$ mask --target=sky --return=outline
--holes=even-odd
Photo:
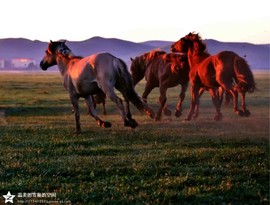
[[[100,36],[106,38],[116,38],[136,42],[141,42],[149,40],[159,40],[176,41],[190,32],[199,32],[203,39],[214,39],[225,42],[247,42],[257,44],[270,43],[270,13],[269,0],[225,0],[221,1],[215,0],[120,0],[2,0],[0,4],[1,11],[0,16],[1,27],[0,32],[0,38],[26,38],[32,40],[39,40],[44,41],[64,39],[71,41],[80,41],[88,39],[95,36]]]

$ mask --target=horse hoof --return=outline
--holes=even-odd
[[[166,109],[163,111],[166,116],[171,116],[171,111],[168,109]]]
[[[243,117],[244,116],[244,112],[241,110],[237,110],[236,112],[239,116]]]
[[[182,114],[183,113],[179,110],[176,110],[175,113],[175,117],[177,117],[177,118],[181,116]]]
[[[124,123],[124,126],[130,127],[134,129],[135,128],[139,125],[138,124],[134,119],[127,120],[127,118]]]
[[[245,110],[244,112],[243,110],[243,116],[247,117],[251,115],[250,111],[249,110]]]
[[[112,126],[113,125],[109,122],[103,122],[103,126],[104,128],[108,128]]]
[[[100,127],[107,128],[111,127],[113,125],[109,122],[99,121],[98,124]]]
[[[137,121],[131,118],[129,121],[130,121],[130,127],[132,128],[136,128],[139,124],[136,122]]]
[[[146,110],[148,111],[145,111],[148,116],[152,119],[156,118],[155,117],[155,115],[154,111],[150,110]]]

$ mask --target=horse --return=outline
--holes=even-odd
[[[241,116],[250,116],[250,111],[246,107],[245,96],[247,92],[252,93],[256,88],[253,74],[246,60],[235,53],[231,51],[222,51],[214,55],[209,54],[199,34],[190,33],[173,44],[172,43],[170,50],[173,52],[187,53],[190,70],[189,79],[190,77],[192,99],[188,116],[185,120],[191,120],[193,114],[198,111],[194,110],[199,108],[199,89],[204,88],[210,92],[214,106],[215,106],[216,112],[214,119],[217,120],[222,120],[222,115],[220,111],[221,106],[220,95],[217,89],[220,87],[231,94],[233,98],[234,108],[234,112]],[[242,109],[238,109],[238,93],[240,93],[242,97]]]
[[[179,100],[176,107],[175,116],[178,117],[182,114],[182,103],[185,97],[185,93],[188,87],[189,79],[189,68],[186,56],[177,54],[169,53],[162,51],[157,51],[155,50],[136,57],[133,59],[131,58],[132,63],[130,68],[132,77],[133,78],[134,86],[141,80],[145,77],[146,81],[145,89],[143,93],[142,98],[146,100],[151,91],[156,87],[159,87],[160,96],[159,99],[160,106],[157,112],[155,120],[159,121],[161,119],[161,115],[162,111],[167,115],[171,115],[171,111],[167,109],[166,100],[167,100],[166,93],[168,88],[174,87],[180,84],[181,86],[181,92],[179,96]]]
[[[120,59],[109,53],[98,53],[85,57],[75,56],[65,43],[67,41],[50,41],[46,50],[45,55],[41,61],[40,66],[42,70],[46,70],[53,65],[57,65],[63,78],[65,88],[69,94],[70,100],[73,106],[76,124],[76,134],[81,133],[79,106],[79,98],[84,98],[86,102],[90,114],[97,122],[100,127],[111,127],[111,122],[105,122],[99,118],[94,107],[93,99],[93,95],[99,96],[104,94],[115,103],[119,111],[125,126],[133,128],[137,127],[138,123],[133,119],[129,107],[129,101],[138,109],[144,112],[152,118],[154,118],[154,113],[145,102],[143,102],[134,89],[132,79],[126,64]],[[118,97],[114,91],[114,87],[121,92],[126,102],[126,108],[123,104],[122,99]]]

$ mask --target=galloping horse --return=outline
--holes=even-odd
[[[159,99],[160,107],[156,115],[156,120],[160,120],[162,111],[167,115],[169,115],[172,113],[167,109],[166,100],[166,92],[168,88],[176,86],[180,84],[182,88],[179,97],[178,103],[176,107],[175,116],[178,117],[181,115],[182,109],[182,103],[185,97],[185,93],[187,89],[189,80],[188,72],[189,74],[189,68],[187,60],[186,55],[182,55],[170,53],[168,54],[163,51],[151,51],[133,59],[131,58],[132,63],[130,68],[132,77],[135,86],[144,76],[146,80],[146,84],[144,92],[142,98],[146,100],[148,95],[155,87],[159,87],[160,95]]]
[[[256,88],[253,74],[246,61],[235,53],[231,51],[224,51],[212,56],[207,52],[206,47],[199,34],[190,33],[182,38],[171,46],[171,51],[174,52],[188,53],[188,60],[190,67],[190,74],[189,74],[191,86],[192,100],[187,120],[191,120],[192,115],[198,111],[194,110],[199,108],[199,90],[202,88],[208,89],[212,97],[212,100],[216,110],[215,120],[222,120],[222,115],[220,111],[221,104],[219,99],[218,88],[221,86],[225,91],[229,92],[233,96],[234,108],[234,112],[241,116],[249,116],[250,112],[246,109],[245,96],[246,92],[253,92]],[[238,110],[238,91],[242,97],[242,110]]]
[[[152,118],[154,118],[154,114],[147,104],[142,101],[137,94],[134,89],[131,76],[125,63],[120,59],[108,53],[101,53],[92,55],[84,58],[73,55],[72,51],[66,46],[65,42],[59,42],[61,41],[54,42],[50,41],[44,57],[40,63],[40,67],[45,70],[54,65],[58,65],[59,71],[63,77],[65,89],[69,92],[70,99],[74,109],[76,124],[76,132],[81,133],[80,120],[79,105],[78,101],[80,97],[84,97],[90,113],[96,120],[101,127],[110,127],[112,123],[102,121],[97,115],[95,108],[94,110],[93,95],[99,96],[102,93],[109,97],[112,101],[116,103],[122,117],[125,126],[129,126],[135,128],[138,124],[132,117],[129,108],[129,100],[133,103],[137,109],[144,112]],[[121,92],[127,104],[125,110],[121,99],[114,93],[114,87]]]

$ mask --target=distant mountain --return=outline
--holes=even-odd
[[[5,59],[9,60],[13,58],[25,58],[40,59],[44,54],[44,52],[47,46],[47,43],[39,41],[32,41],[27,39],[21,38],[9,38],[5,39],[0,39],[0,59]]]
[[[168,52],[173,42],[167,41],[148,41],[139,43],[113,38],[94,37],[83,41],[67,41],[66,44],[72,50],[75,55],[85,56],[100,52],[108,52],[124,60],[129,66],[130,62],[130,57],[134,57],[154,49],[160,49]],[[221,42],[207,38],[204,42],[207,44],[208,51],[213,54],[223,50],[231,50],[246,58],[252,69],[269,69],[269,50],[270,44],[257,45],[246,43],[233,43]],[[0,59],[10,60],[14,58],[27,58],[34,59],[38,64],[43,57],[49,42],[33,41],[22,38],[9,38],[7,39],[0,39]]]
[[[156,47],[149,45],[140,43],[136,43],[128,41],[112,38],[93,37],[87,40],[79,42],[67,42],[67,45],[71,48],[74,53],[80,55],[85,56],[93,54],[99,52],[108,52],[116,56],[121,58],[126,61],[130,58],[153,49]]]
[[[169,45],[169,46],[172,45],[173,42],[171,41],[163,41],[154,40],[150,41],[146,41],[141,43],[143,44],[152,46],[156,48],[160,48],[165,47]]]

